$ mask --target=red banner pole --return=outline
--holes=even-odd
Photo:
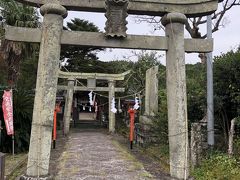
[[[130,149],[133,149],[133,144],[134,130],[134,124],[135,110],[131,109],[129,109],[128,112],[130,115],[130,137],[129,135],[130,141]]]
[[[53,131],[53,149],[55,149],[56,145],[57,131],[57,113],[60,112],[60,104],[61,103],[57,104],[54,110],[54,116]]]
[[[56,133],[57,119],[57,112],[55,107],[54,114],[54,118],[53,131],[53,149],[55,149],[56,143]]]

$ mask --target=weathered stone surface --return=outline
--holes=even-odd
[[[74,86],[74,91],[95,91],[102,92],[106,92],[110,90],[109,87],[101,87],[91,88],[80,86]],[[59,85],[57,86],[58,90],[67,90],[68,88],[68,86]],[[115,92],[124,92],[125,90],[125,88],[123,88],[115,87]]]
[[[169,49],[166,53],[166,57],[167,89],[168,120],[169,150],[170,148],[170,172],[171,176],[181,179],[188,179],[189,162],[188,164],[189,158],[188,135],[187,112],[186,80],[185,67],[185,62],[184,41],[184,22],[186,21],[186,17],[184,15],[177,13],[170,13],[165,16],[163,21],[165,26],[166,32],[166,36],[168,36]]]
[[[104,33],[86,32],[73,32],[63,31],[61,39],[61,44],[70,45],[83,46],[87,46],[113,48],[133,49],[166,50],[168,49],[167,37],[155,36],[128,35],[124,40],[106,39]],[[40,42],[41,36],[41,29],[21,28],[22,27],[5,26],[5,38],[9,40],[15,41],[34,42]],[[185,39],[184,42],[185,52],[209,52],[213,50],[213,40],[205,39]]]
[[[67,12],[65,8],[59,4],[58,3],[54,3],[52,0],[50,4],[50,2],[45,4],[42,7],[41,5],[40,12],[43,15],[50,14],[54,14],[63,16],[65,18],[67,16]]]
[[[128,0],[106,0],[106,11],[105,15],[107,19],[106,23],[105,32],[106,30],[105,35],[108,37],[116,37],[120,38],[128,36],[127,35],[126,33],[127,29],[126,24],[127,26],[127,21],[126,19],[128,15],[127,12]]]
[[[202,15],[207,15],[211,13],[217,9],[218,0],[163,0],[131,0],[129,3],[128,14],[149,15],[154,15],[161,16],[169,12],[177,12],[185,14],[189,17],[197,16]],[[95,12],[105,12],[105,0],[59,0],[59,3],[64,6],[69,10],[75,10]],[[38,7],[42,4],[52,0],[17,0],[17,1]]]
[[[158,111],[158,76],[158,66],[154,66],[146,71],[146,75],[145,92],[145,110],[144,115],[151,116],[155,116]]]
[[[91,78],[105,80],[124,80],[125,76],[130,73],[130,70],[123,73],[117,74],[113,74],[97,73],[85,73],[71,72],[67,72],[59,71],[59,78],[65,78],[69,79],[67,78],[84,79],[89,79]]]
[[[68,135],[70,128],[70,123],[72,107],[73,100],[74,86],[74,79],[70,79],[68,80],[68,84],[67,93],[65,99],[65,107],[63,120],[64,124],[64,135]]]
[[[139,121],[140,123],[148,126],[149,128],[151,124],[152,126],[152,117],[150,116],[142,115],[144,116],[140,116]],[[148,130],[150,129],[146,129],[144,130]]]
[[[96,79],[94,78],[88,78],[87,81],[87,87],[90,88],[96,88]]]
[[[38,68],[36,89],[34,105],[33,118],[30,145],[28,158],[27,173],[26,175],[32,177],[44,176],[48,176],[49,162],[52,136],[53,116],[54,109],[56,96],[58,75],[58,69],[60,54],[60,42],[63,24],[63,18],[61,15],[51,14],[44,15],[40,48]]]
[[[152,120],[157,113],[158,111],[158,66],[153,66],[155,67],[150,68],[146,71],[145,94],[145,110],[144,115],[141,115],[139,119],[139,139],[141,144],[146,144],[152,142],[153,140],[151,129],[152,125],[153,127]]]
[[[204,138],[204,133],[206,137],[206,123],[192,123],[191,126],[191,139],[190,150],[191,164],[191,168],[193,168],[198,165],[201,161],[203,157],[203,151],[206,150],[204,144],[204,140],[206,142],[206,138]],[[205,143],[206,144],[208,143]]]
[[[20,178],[20,180],[53,180],[53,177],[50,175],[46,176],[34,177],[30,177],[26,175],[22,175]]]
[[[152,124],[152,118],[157,114],[158,110],[158,66],[153,66],[155,67],[150,68],[146,71],[145,90],[145,108],[144,115],[141,115],[139,119],[139,126],[138,133],[139,139],[141,144],[146,144],[151,142],[152,140],[152,134],[151,130]]]
[[[153,126],[153,116],[141,115],[139,118],[139,123],[136,127],[137,134],[137,142],[143,146],[145,146],[149,144],[150,143],[154,143],[155,141],[155,139],[152,128]]]

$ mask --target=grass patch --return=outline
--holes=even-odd
[[[146,171],[140,174],[141,177],[149,178],[153,178],[153,176],[149,173]]]
[[[194,169],[191,174],[197,180],[239,180],[240,178],[240,165],[236,158],[232,157],[228,157],[228,155],[226,154],[221,153],[217,153],[206,159],[200,164],[200,166]]]
[[[128,149],[124,147],[118,142],[114,140],[112,142],[114,146],[118,149],[122,158],[128,161],[132,162],[129,168],[129,171],[133,171],[142,169],[144,168],[142,164],[142,163],[139,162],[134,156],[129,153]]]
[[[12,171],[13,168],[19,164],[19,163],[27,158],[27,154],[26,153],[22,153],[20,154],[14,154],[16,155],[8,154],[6,156],[5,162],[5,166],[6,174],[7,174],[11,171]]]
[[[169,150],[167,145],[153,144],[155,145],[150,145],[147,147],[141,149],[142,153],[149,155],[149,156],[155,160],[160,164],[162,169],[165,173],[169,173],[170,169],[169,162]]]
[[[5,174],[9,180],[14,179],[18,176],[22,174],[26,167],[27,157],[27,153],[22,153],[18,154],[14,154],[16,155],[8,154],[6,155],[5,164]]]

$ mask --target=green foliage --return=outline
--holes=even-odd
[[[214,88],[217,95],[215,106],[216,110],[219,114],[224,114],[224,119],[225,121],[229,121],[235,117],[239,116],[240,112],[240,47],[236,52],[232,51],[222,55],[215,58],[214,67]]]
[[[197,122],[203,118],[206,112],[206,66],[202,64],[198,63],[193,65],[189,64],[186,65],[187,90],[188,110],[188,118],[190,122]],[[159,86],[159,113],[155,120],[153,121],[154,123],[152,128],[153,128],[154,133],[158,138],[160,140],[165,143],[168,143],[168,135],[167,137],[168,132],[167,109],[167,97],[166,84],[165,79],[166,81],[165,72],[165,67],[161,66],[160,65]]]
[[[105,64],[105,63],[98,60],[96,53],[103,49],[102,48],[90,47],[85,47],[71,46],[67,45],[69,46],[62,46],[61,53],[61,61],[64,62],[67,60],[67,64],[65,66],[69,71],[74,72],[104,72],[104,67],[101,66]],[[67,27],[63,28],[70,31],[82,31],[93,32],[97,32],[101,31],[98,28],[98,27],[86,20],[84,20],[77,18],[75,18],[70,21],[72,22],[67,22]]]
[[[221,133],[223,133],[225,141],[219,141],[219,143],[224,142],[226,146],[228,141],[227,138],[231,119],[240,116],[240,49],[235,50],[237,51],[233,51],[233,50],[214,58],[214,91],[215,95],[214,97],[215,119],[215,126],[219,128]],[[227,147],[222,145],[221,145],[221,147]]]
[[[0,55],[0,59],[2,65],[3,61],[5,61],[5,66],[7,73],[7,80],[8,84],[12,86],[16,85],[17,79],[18,81],[18,77],[20,70],[19,68],[20,64],[21,60],[22,61],[27,57],[31,58],[33,50],[34,49],[38,49],[38,45],[34,45],[31,43],[14,42],[6,40],[2,40],[1,44]],[[7,25],[23,27],[40,27],[39,17],[38,14],[37,9],[24,5],[13,0],[1,0],[0,3],[0,13],[3,18],[3,23]],[[1,26],[0,31],[1,35],[4,35],[4,32],[3,27],[5,26]]]
[[[98,27],[92,23],[82,19],[76,18],[75,18],[70,21],[72,22],[67,22],[67,26],[66,29],[69,29],[73,31],[83,31],[94,32],[98,32],[100,31]]]
[[[6,63],[2,60],[0,58],[0,88],[1,90],[1,86],[6,86],[7,84],[7,72]]]
[[[145,86],[145,81],[146,71],[150,68],[157,65],[160,65],[160,61],[159,63],[158,58],[157,52],[153,52],[153,51],[149,53],[144,51],[138,54],[137,53],[138,60],[136,63],[135,62],[131,68],[132,72],[131,76],[131,86],[128,88],[131,93],[136,92],[143,89]]]
[[[16,88],[17,87],[18,89],[18,87],[27,91],[33,91],[35,89],[36,85],[37,72],[38,62],[38,57],[31,57],[33,58],[28,58],[21,62],[20,67],[21,72],[19,76],[19,77]]]
[[[33,104],[33,96],[30,92],[23,90],[13,91],[13,108],[14,116],[13,114],[14,120],[15,141],[15,150],[16,152],[20,152],[28,150],[30,137],[31,122],[32,118]],[[2,138],[3,142],[2,143],[2,147],[1,147],[3,152],[11,152],[12,146],[12,144],[11,137],[6,134],[6,130],[5,125],[3,125]],[[2,112],[2,108],[0,104],[1,118],[2,121],[3,119]]]
[[[129,135],[129,127],[127,127],[125,122],[123,120],[124,116],[123,118],[119,113],[116,117],[116,131],[117,133],[122,135],[123,136],[127,139],[128,139]]]
[[[216,153],[218,154],[215,154],[209,158],[205,160],[201,163],[200,167],[196,168],[192,173],[193,177],[197,180],[238,180],[240,176],[240,169],[239,162],[233,157],[228,157],[228,155],[220,153]]]
[[[25,5],[17,2],[13,0],[1,0],[0,3],[1,10],[0,11],[1,15],[3,18],[6,24],[13,26],[26,27],[38,27],[40,24],[38,20],[39,20],[37,9]]]
[[[188,112],[188,118],[190,122],[197,122],[201,120],[204,116],[206,112],[206,68],[207,67],[202,64],[198,63],[193,65],[191,64],[187,64],[186,67],[187,87],[187,94]]]
[[[160,89],[159,92],[159,110],[158,114],[154,118],[152,122],[153,122],[152,126],[151,127],[152,133],[155,138],[156,138],[156,142],[163,145],[163,144],[168,145],[168,126],[167,109],[167,94],[166,89]]]
[[[159,55],[154,51],[149,52],[143,51],[140,52],[133,55],[137,57],[138,61],[134,62],[126,60],[118,61],[113,61],[109,62],[109,66],[113,69],[113,72],[117,73],[121,73],[126,71],[131,69],[131,73],[125,78],[125,80],[120,84],[125,87],[127,93],[130,94],[136,93],[144,89],[145,87],[145,81],[146,71],[150,68],[154,66],[159,66],[159,74],[161,74],[162,75],[164,71],[165,73],[165,68],[162,64],[161,66],[159,59]],[[164,77],[166,76],[159,76],[162,81],[162,77],[166,78]],[[161,82],[160,84],[165,84],[165,82]]]

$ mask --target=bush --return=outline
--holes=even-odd
[[[168,145],[168,126],[167,109],[167,94],[166,89],[160,89],[159,92],[159,110],[155,117],[152,120],[151,130],[152,136],[154,136],[157,143],[165,145]]]
[[[230,157],[226,154],[221,153],[217,153],[203,161],[199,167],[195,169],[192,173],[192,176],[197,180],[239,180],[240,174],[240,166],[238,161],[234,157]]]

